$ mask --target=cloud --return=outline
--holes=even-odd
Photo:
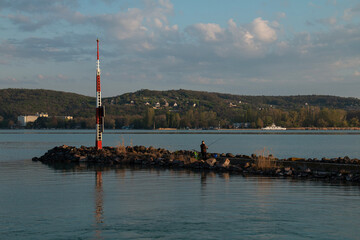
[[[0,82],[3,83],[9,83],[14,84],[18,83],[18,80],[14,77],[6,77],[4,78],[0,78]]]
[[[317,20],[317,22],[327,26],[332,26],[336,25],[337,21],[336,17],[329,17],[331,18],[326,18]]]
[[[278,12],[276,15],[278,19],[286,18],[286,13],[282,12]]]
[[[98,16],[92,18],[92,22],[103,27],[107,30],[110,35],[114,35],[117,39],[122,40],[134,37],[141,37],[148,29],[144,26],[142,24],[144,17],[139,9],[130,9],[126,12],[121,12],[114,14],[106,14]]]
[[[260,17],[255,19],[254,20],[252,23],[253,31],[257,38],[265,42],[272,42],[276,40],[277,40],[277,35],[275,30],[269,26],[269,22],[266,20],[264,20]]]
[[[10,21],[21,30],[26,31],[35,31],[51,25],[59,21],[64,20],[69,22],[73,22],[79,19],[79,13],[72,10],[71,9],[78,5],[77,0],[71,1],[72,0],[54,1],[41,0],[31,1],[23,0],[13,1],[9,0],[5,0],[0,3],[0,10],[5,8],[9,11],[14,12],[13,14],[2,14],[1,17],[9,20]]]
[[[343,13],[343,19],[347,21],[353,20],[352,19],[353,17],[357,15],[360,15],[360,4],[355,5],[354,7],[345,9]]]
[[[241,23],[234,18],[229,18],[225,24],[213,22],[197,22],[183,27],[171,22],[174,12],[174,7],[170,1],[142,1],[131,8],[113,8],[111,12],[98,14],[82,12],[77,1],[49,1],[45,0],[31,1],[21,0],[17,1],[0,1],[1,17],[7,19],[7,29],[19,29],[17,35],[3,34],[0,39],[0,52],[4,59],[0,64],[8,64],[2,76],[10,76],[14,78],[3,78],[1,82],[12,86],[33,80],[35,84],[49,84],[45,86],[57,86],[77,81],[81,89],[82,83],[91,79],[95,60],[95,37],[101,38],[101,66],[104,73],[104,92],[110,95],[117,91],[128,91],[143,88],[159,89],[178,88],[189,88],[214,91],[218,90],[251,94],[268,92],[274,94],[322,93],[330,90],[323,85],[338,89],[347,94],[343,83],[359,80],[360,48],[360,25],[353,22],[341,25],[341,16],[312,20],[310,24],[323,24],[332,28],[313,28],[309,31],[295,32],[286,28],[289,17],[283,12],[276,13],[273,20],[260,15]],[[348,11],[352,18],[358,12],[355,6]],[[117,1],[103,0],[111,7],[116,6]],[[35,66],[34,70],[30,67],[26,69],[22,66]],[[23,77],[18,69],[24,69]]]
[[[198,35],[203,41],[218,41],[220,36],[222,35],[224,31],[218,24],[210,23],[205,24],[203,23],[198,23],[187,29],[189,30],[190,34]]]

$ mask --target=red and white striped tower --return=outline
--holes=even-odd
[[[104,109],[101,102],[101,94],[100,75],[100,71],[99,52],[99,39],[97,39],[97,61],[96,80],[96,149],[102,149],[102,135],[104,128],[104,119],[105,115],[104,113]]]

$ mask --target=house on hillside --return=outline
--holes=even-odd
[[[153,108],[155,109],[159,109],[161,106],[159,102],[157,102]]]
[[[229,107],[236,107],[237,105],[232,103],[231,101],[229,104]]]

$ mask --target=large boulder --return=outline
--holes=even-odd
[[[209,158],[211,159],[207,159],[206,162],[210,167],[213,167],[215,165],[216,161],[216,159],[214,158]]]
[[[223,162],[221,162],[218,166],[222,168],[228,168],[230,165],[230,161],[227,157]]]

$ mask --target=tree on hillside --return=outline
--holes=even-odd
[[[144,116],[143,120],[144,128],[150,129],[153,128],[154,124],[154,122],[155,112],[153,108],[147,108],[147,109]]]

